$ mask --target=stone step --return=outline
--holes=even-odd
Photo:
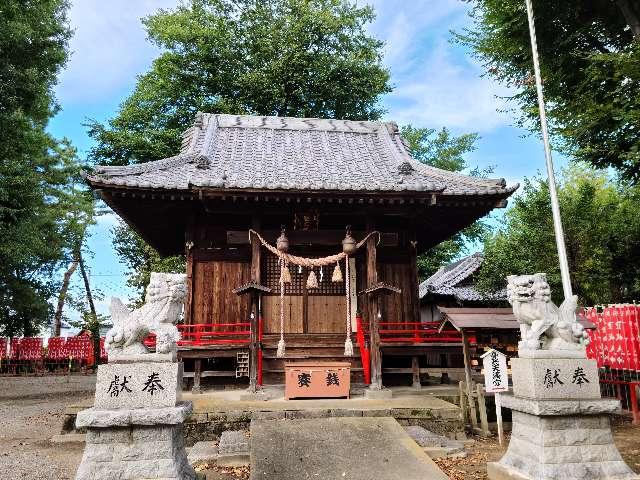
[[[308,419],[283,421],[251,421],[251,480],[298,480],[302,478],[366,480],[444,480],[448,478],[438,467],[411,439],[393,418],[341,418]]]

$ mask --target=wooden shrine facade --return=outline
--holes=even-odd
[[[505,207],[507,197],[518,187],[506,187],[504,180],[473,178],[423,165],[412,158],[394,123],[198,114],[193,126],[185,132],[180,154],[166,159],[121,167],[97,167],[86,180],[118,214],[162,255],[185,255],[188,286],[182,331],[188,345],[181,347],[183,358],[195,358],[196,377],[204,359],[235,356],[242,348],[250,351],[249,369],[251,385],[259,384],[258,371],[264,371],[265,382],[283,383],[284,362],[317,358],[344,360],[348,299],[354,316],[352,328],[356,347],[351,362],[356,382],[369,380],[374,388],[381,388],[382,355],[380,331],[397,331],[393,348],[429,348],[426,342],[404,341],[411,336],[422,334],[416,257],[497,207]],[[284,359],[274,354],[280,331],[280,268],[277,257],[263,247],[250,230],[256,231],[273,246],[284,225],[292,254],[313,259],[341,252],[347,225],[357,241],[376,231],[350,259],[350,288],[347,297],[346,282],[331,282],[333,266],[315,270],[319,287],[306,289],[307,267],[290,266],[291,282],[284,287],[284,335],[288,345]],[[343,260],[339,269],[346,274]]]

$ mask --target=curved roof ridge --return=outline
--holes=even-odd
[[[407,161],[414,167],[428,175],[438,178],[444,181],[454,178],[459,183],[464,183],[470,186],[482,186],[488,188],[513,189],[510,191],[514,191],[519,187],[519,183],[512,187],[506,187],[506,180],[503,178],[490,178],[476,177],[457,172],[446,170],[431,166],[419,161],[411,156],[407,142],[398,132],[393,136],[396,138],[395,145]]]
[[[138,175],[144,173],[160,170],[177,166],[193,161],[197,157],[203,155],[197,152],[191,153],[180,153],[174,156],[142,163],[131,164],[122,166],[96,166],[93,171],[93,174],[109,176],[115,176]]]

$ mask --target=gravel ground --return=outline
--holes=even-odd
[[[466,448],[468,454],[467,458],[448,458],[436,459],[435,461],[451,480],[487,480],[486,463],[499,460],[505,453],[508,442],[508,434],[504,446],[499,445],[496,437],[486,438],[474,436],[475,443]],[[614,441],[625,461],[635,473],[640,473],[640,444],[638,440],[640,433],[640,427],[632,425],[628,417],[614,417],[613,424]]]
[[[95,376],[79,375],[70,377],[60,376],[36,377],[0,377],[0,480],[62,480],[73,479],[85,445],[76,443],[52,444],[49,439],[60,432],[66,407],[92,397],[95,385]],[[468,449],[470,455],[464,459],[445,459],[436,461],[452,480],[486,480],[486,462],[498,460],[505,450],[499,446],[495,438],[483,439],[476,437],[477,442]],[[614,439],[625,460],[633,470],[640,474],[640,427],[631,425],[629,421],[618,417],[614,423]],[[202,469],[209,479],[215,480],[248,479],[248,469],[222,469],[207,465]]]
[[[66,377],[0,377],[0,478],[26,480],[60,480],[73,479],[83,451],[83,444],[51,444],[50,437],[60,433],[64,411],[67,406],[92,395],[96,377],[85,375]]]

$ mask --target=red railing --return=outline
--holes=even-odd
[[[183,346],[187,347],[191,346],[228,345],[248,345],[250,342],[250,322],[239,322],[237,323],[225,323],[177,325],[181,335],[181,339],[177,342],[179,346]],[[144,344],[148,347],[155,348],[155,335],[151,334],[145,339]]]
[[[440,322],[379,322],[379,333],[381,343],[411,343],[415,344],[428,343],[458,343],[462,341],[461,333],[454,329],[451,329],[439,331]]]

